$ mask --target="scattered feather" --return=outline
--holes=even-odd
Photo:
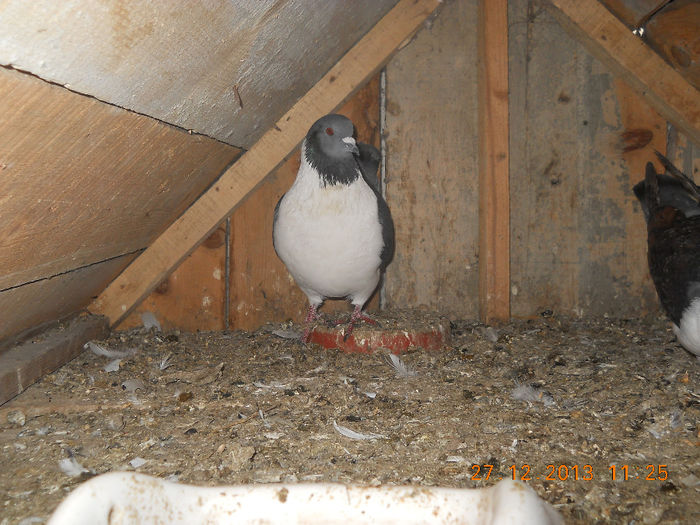
[[[141,318],[144,328],[148,330],[154,327],[156,332],[161,332],[161,326],[159,322],[153,313],[149,311],[144,311],[146,312],[141,313]]]
[[[446,456],[448,457],[444,460],[448,463],[463,463],[466,459],[460,456]]]
[[[268,384],[263,383],[258,381],[252,383],[254,387],[265,389],[287,389],[291,385],[275,381]]]
[[[258,412],[259,415],[265,427],[270,428],[271,426],[271,425],[266,419],[262,410],[263,409],[259,409]]]
[[[692,473],[687,476],[681,479],[680,478],[680,483],[686,487],[691,488],[697,487],[700,486],[700,478],[699,478]]]
[[[80,476],[83,472],[91,472],[84,467],[73,457],[69,457],[59,461],[59,467],[61,471],[65,474],[70,477],[76,477]]]
[[[271,440],[276,440],[285,435],[284,434],[283,432],[267,432],[269,433],[264,433],[264,437]]]
[[[172,355],[172,353],[168,353],[160,362],[159,366],[159,370],[163,371],[164,370],[171,366],[170,359]]]
[[[296,340],[300,340],[302,335],[300,332],[293,329],[277,329],[272,331],[272,334],[278,337],[286,339]]]
[[[548,407],[554,405],[555,403],[552,396],[538,388],[523,384],[518,384],[511,392],[511,397],[516,400],[524,401],[529,403],[536,402],[540,402]]]
[[[23,519],[19,521],[17,525],[28,525],[37,524],[41,523],[41,524],[45,523],[45,519],[44,518],[36,517],[29,517]]]
[[[389,354],[386,358],[387,363],[393,368],[395,372],[397,377],[409,377],[416,376],[417,372],[410,367],[401,360],[397,355],[393,354]]]
[[[114,360],[110,362],[102,368],[106,372],[113,372],[118,371],[120,367],[121,359],[114,359]]]
[[[376,397],[377,393],[375,392],[364,392],[365,395],[371,399],[377,398]]]
[[[136,392],[134,391],[139,390],[146,391],[146,384],[140,379],[130,379],[124,381],[121,385],[123,390],[130,392]]]
[[[136,457],[129,462],[132,468],[136,469],[142,466],[148,462],[144,459],[140,457]]]
[[[136,353],[136,350],[130,349],[122,351],[114,350],[107,350],[104,346],[90,341],[85,344],[83,348],[90,349],[94,353],[99,356],[107,357],[113,359],[122,359],[130,356]]]
[[[342,435],[351,439],[358,440],[363,440],[384,439],[387,437],[381,434],[369,433],[360,433],[343,426],[337,424],[335,420],[333,422],[333,426],[336,431]]]

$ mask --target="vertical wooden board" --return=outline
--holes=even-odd
[[[478,33],[479,67],[478,71],[479,95],[479,291],[480,317],[482,321],[505,320],[510,318],[510,265],[509,244],[510,238],[509,185],[508,35],[507,0],[479,0]]]
[[[185,331],[210,330],[223,330],[226,326],[224,310],[226,284],[225,280],[226,246],[226,225],[222,224],[169,276],[146,298],[132,314],[115,328],[126,329],[142,325],[141,313],[150,311],[159,322],[163,330],[179,329]]]
[[[308,303],[306,297],[298,288],[275,252],[272,242],[272,227],[275,204],[293,183],[299,166],[300,155],[298,150],[269,176],[236,210],[231,217],[230,327],[238,329],[255,329],[266,322],[290,319],[298,321],[303,319]],[[346,115],[355,123],[358,140],[379,146],[379,74],[336,112]],[[326,312],[345,311],[349,309],[345,301],[327,301],[322,310]],[[376,307],[376,294],[367,308]]]
[[[387,110],[386,123],[387,163],[386,184],[387,199],[394,217],[397,245],[394,261],[388,268],[386,282],[386,301],[389,306],[426,306],[446,314],[467,318],[478,316],[478,256],[477,81],[476,0],[457,0],[445,4],[429,30],[422,31],[411,44],[398,53],[387,67]]]
[[[119,257],[51,278],[38,281],[0,292],[0,341],[47,322],[59,320],[83,308],[127,265],[133,260],[136,254]]]
[[[631,190],[636,174],[632,174],[623,154],[625,124],[615,82],[611,74],[579,44],[571,39],[534,0],[515,0],[509,3],[511,103],[511,306],[513,316],[528,317],[548,309],[567,315],[590,316],[635,316],[657,308],[655,297],[648,288],[646,262],[646,237],[643,222]],[[656,133],[655,145],[664,137],[655,116],[649,121],[629,122],[629,126],[646,126]]]

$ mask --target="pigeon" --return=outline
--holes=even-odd
[[[693,181],[674,166],[664,156],[657,152],[657,156],[666,170],[665,174],[657,173],[652,163],[647,163],[645,179],[634,186],[634,193],[640,201],[647,224],[648,258],[649,269],[662,306],[673,323],[673,329],[680,344],[689,351],[700,357],[700,188]]]
[[[345,336],[346,340],[358,321],[375,322],[361,311],[377,287],[381,276],[393,257],[394,249],[394,226],[388,206],[379,191],[376,173],[379,162],[379,152],[370,145],[355,142],[353,121],[342,115],[330,114],[321,118],[312,125],[301,145],[301,163],[294,183],[278,202],[274,212],[273,241],[275,251],[309,301],[302,341],[308,343],[313,322],[319,318],[318,309],[327,298],[346,298],[354,307]]]

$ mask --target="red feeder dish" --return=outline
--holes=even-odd
[[[378,324],[374,325],[364,322],[355,326],[352,333],[346,340],[345,335],[348,325],[340,325],[336,327],[319,324],[313,329],[310,335],[310,342],[328,349],[338,349],[351,353],[371,353],[380,349],[387,349],[394,354],[398,354],[411,350],[420,348],[433,351],[442,349],[449,344],[450,334],[450,325],[448,319],[434,317],[426,320],[425,313],[415,317],[420,320],[411,319],[403,315],[395,315],[384,314],[375,317]]]

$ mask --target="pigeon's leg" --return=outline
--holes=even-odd
[[[317,311],[319,304],[310,304],[310,305],[307,311],[307,315],[305,319],[305,329],[302,338],[302,343],[308,343],[310,338],[311,329],[314,321],[316,321],[320,317]]]
[[[360,321],[364,321],[369,323],[373,325],[377,325],[379,323],[364,313],[362,311],[362,305],[356,305],[350,318],[349,325],[343,337],[344,341],[347,341],[353,330],[356,323]]]

